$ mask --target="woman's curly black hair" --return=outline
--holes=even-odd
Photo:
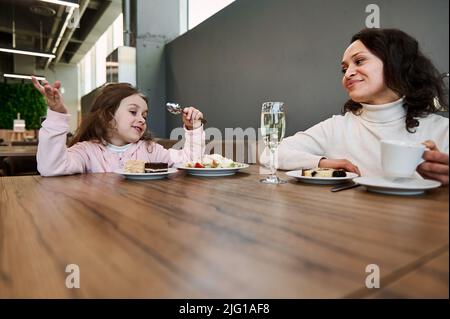
[[[402,31],[397,29],[364,29],[352,37],[351,43],[360,40],[370,52],[382,60],[384,67],[384,77],[387,87],[389,88],[400,96],[404,96],[404,106],[407,112],[406,119],[406,128],[408,132],[414,133],[419,124],[418,117],[425,117],[430,114],[438,111],[435,105],[436,98],[442,109],[448,110],[448,102],[447,104],[448,91],[439,72],[433,64],[420,50],[418,41],[409,35]],[[344,106],[344,112],[350,111],[358,115],[362,105],[352,100],[348,100]]]

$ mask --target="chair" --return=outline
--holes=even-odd
[[[26,136],[26,132],[19,132],[14,131],[10,132],[10,141],[22,141],[24,140]]]
[[[217,153],[223,156],[228,157],[233,160],[245,163],[255,163],[259,164],[259,153],[264,149],[264,145],[261,140],[260,143],[254,142],[256,141],[241,140],[205,140],[205,153],[210,154]],[[168,149],[178,142],[178,140],[163,139],[161,138],[155,138],[155,142],[162,145],[164,148]]]
[[[13,157],[5,157],[3,160],[2,167],[5,176],[20,176],[35,175],[39,175],[37,168],[37,162],[35,156],[15,156]]]
[[[4,167],[3,166],[3,159],[4,158],[0,157],[0,177],[2,176],[6,176],[6,172]]]
[[[165,149],[169,149],[173,147],[178,141],[179,140],[174,140],[159,138],[155,138],[154,141],[159,144],[163,146]]]
[[[38,145],[38,141],[34,140],[35,141],[31,140],[33,141],[11,141],[11,146],[36,146]]]
[[[258,145],[255,141],[243,140],[214,140],[210,141],[206,141],[206,146],[205,153],[210,154],[216,153],[228,158],[232,159],[234,161],[245,163],[259,163]]]

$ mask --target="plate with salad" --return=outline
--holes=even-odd
[[[174,166],[178,169],[186,171],[186,173],[194,176],[215,177],[224,176],[228,176],[236,174],[239,170],[250,167],[248,164],[240,163],[234,161],[230,159],[224,157],[219,154],[212,154],[210,155],[205,155],[201,161],[182,163]]]

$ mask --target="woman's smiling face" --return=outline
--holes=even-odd
[[[344,53],[341,65],[344,76],[342,80],[343,85],[352,100],[359,103],[376,104],[383,104],[395,101],[400,98],[397,94],[387,87],[384,78],[383,61],[369,51],[359,39],[348,47]]]

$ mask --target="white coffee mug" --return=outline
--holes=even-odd
[[[422,156],[425,150],[425,146],[420,143],[403,141],[393,140],[381,140],[381,155],[382,167],[385,177],[412,177],[418,165],[423,161]]]

